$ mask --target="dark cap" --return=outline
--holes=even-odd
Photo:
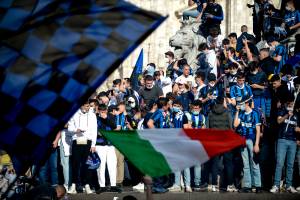
[[[172,51],[168,51],[164,54],[169,56],[173,58],[174,58],[174,53]]]

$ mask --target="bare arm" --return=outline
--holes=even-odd
[[[193,0],[188,0],[188,6],[193,6],[195,3]]]
[[[154,124],[154,120],[152,119],[150,119],[147,123],[147,124],[149,128],[150,129],[151,129],[155,128]]]
[[[288,116],[290,115],[287,114],[283,116],[279,116],[277,119],[277,123],[279,124],[283,123],[287,118],[288,120]]]
[[[238,117],[239,113],[239,109],[238,109],[235,115],[234,122],[234,126],[235,128],[239,126],[240,122],[240,119]]]

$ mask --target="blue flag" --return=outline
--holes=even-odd
[[[132,89],[136,90],[137,92],[139,88],[139,83],[138,85],[139,79],[138,81],[140,75],[142,75],[143,67],[143,49],[141,49],[139,56],[137,60],[133,71],[131,77]]]
[[[33,1],[15,0],[2,0],[0,4],[0,104],[0,149],[4,149],[11,155],[18,173],[24,172],[31,164],[36,163],[45,158],[51,148],[51,144],[57,133],[69,119],[90,96],[138,45],[166,19],[155,13],[143,10],[127,2],[122,1],[92,0],[37,0]]]

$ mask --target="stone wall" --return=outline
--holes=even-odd
[[[178,20],[175,15],[175,11],[176,11],[188,6],[187,5],[188,0],[127,0],[134,4],[145,9],[154,11],[159,13],[163,15],[169,15],[168,19],[150,36],[137,48],[109,78],[99,89],[100,90],[110,88],[112,80],[116,78],[121,78],[130,77],[137,58],[142,47],[144,50],[144,65],[150,62],[154,63],[159,67],[166,67],[164,52],[172,50],[169,46],[169,38],[180,28],[180,24]],[[246,24],[249,28],[250,32],[252,32],[252,18],[251,14],[252,10],[246,7],[246,3],[253,3],[253,0],[217,0],[217,2],[221,4],[223,8],[224,14],[224,18],[221,29],[223,34],[227,34],[231,32],[236,32],[239,36],[241,25]]]

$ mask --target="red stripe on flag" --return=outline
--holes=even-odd
[[[201,142],[207,153],[210,158],[215,156],[229,151],[237,147],[244,146],[245,146],[246,142],[244,138],[235,133],[234,131],[230,130],[226,130],[206,129],[184,129],[184,131],[188,137],[192,139],[193,140],[197,140]]]

